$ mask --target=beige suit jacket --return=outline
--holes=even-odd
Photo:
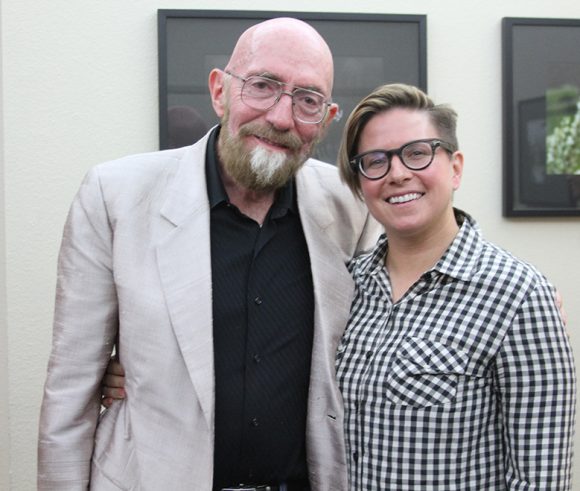
[[[210,216],[204,167],[207,136],[192,147],[129,157],[97,166],[88,173],[71,207],[64,232],[59,259],[53,341],[41,413],[38,458],[38,489],[92,490],[210,491],[212,482],[214,418],[214,367],[212,333],[212,286],[210,252]],[[310,159],[296,177],[299,210],[310,255],[315,297],[315,321],[307,430],[307,459],[312,490],[346,491],[342,401],[335,382],[334,358],[337,344],[346,324],[353,291],[352,281],[344,263],[356,252],[373,244],[379,231],[362,206],[339,181],[335,167]],[[125,368],[127,397],[99,416],[99,385],[118,334],[121,360]]]

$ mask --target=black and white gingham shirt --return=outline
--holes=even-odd
[[[393,305],[388,274],[384,266],[388,243],[384,235],[371,253],[352,260],[350,267],[357,287],[351,317],[337,354],[337,379],[344,398],[347,459],[352,491],[397,491],[441,490],[450,491],[537,490],[565,491],[570,487],[575,401],[575,379],[572,353],[553,296],[553,288],[537,270],[483,239],[471,217],[455,210],[461,229],[449,249],[434,267],[426,273]]]

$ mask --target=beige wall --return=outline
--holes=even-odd
[[[50,343],[56,259],[61,230],[69,204],[83,174],[90,166],[110,158],[157,148],[157,53],[156,8],[185,8],[273,10],[272,1],[178,0],[53,0],[47,3],[34,0],[0,0],[0,59],[3,63],[0,75],[0,139],[4,144],[0,157],[0,202],[4,201],[4,215],[0,215],[0,490],[35,490],[35,444],[39,406]],[[428,90],[438,101],[452,103],[460,114],[460,141],[466,156],[465,178],[456,203],[474,214],[489,238],[539,266],[559,287],[567,303],[572,343],[580,360],[580,220],[563,218],[507,220],[501,216],[501,100],[500,21],[503,16],[580,18],[579,0],[487,0],[483,1],[445,0],[363,0],[356,3],[359,12],[428,14]],[[319,10],[352,12],[354,2],[344,0],[316,4]],[[316,5],[309,0],[296,0],[288,9],[310,11]],[[580,461],[578,457],[575,474],[579,475]],[[10,461],[5,455],[9,445]],[[575,488],[580,490],[580,476]]]
[[[1,95],[3,91],[2,62],[2,51],[0,51],[0,490],[9,489],[10,450],[9,445],[8,374],[8,345],[6,315],[5,248],[5,237],[4,214],[5,205],[4,194],[4,171],[3,116],[3,99]],[[0,46],[3,46],[2,29],[2,6],[0,2]]]

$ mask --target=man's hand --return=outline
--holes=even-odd
[[[565,310],[563,306],[563,301],[560,292],[556,289],[555,301],[558,308],[560,310],[560,314],[563,322],[566,327],[567,325],[567,315]]]
[[[125,374],[124,369],[120,362],[115,358],[111,358],[101,384],[101,404],[108,409],[112,404],[114,400],[120,400],[125,398],[126,394],[124,389],[125,381]]]

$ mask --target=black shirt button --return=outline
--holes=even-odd
[[[254,354],[253,357],[253,361],[257,364],[261,362],[261,356],[258,354]]]
[[[254,303],[257,305],[261,305],[263,301],[261,297],[259,296],[257,296],[256,298],[255,296]]]
[[[251,426],[254,427],[258,427],[259,425],[258,419],[256,418],[252,418],[252,419],[250,423]]]
[[[354,462],[358,462],[358,452],[354,451],[356,452],[353,452],[352,457],[354,461]]]

